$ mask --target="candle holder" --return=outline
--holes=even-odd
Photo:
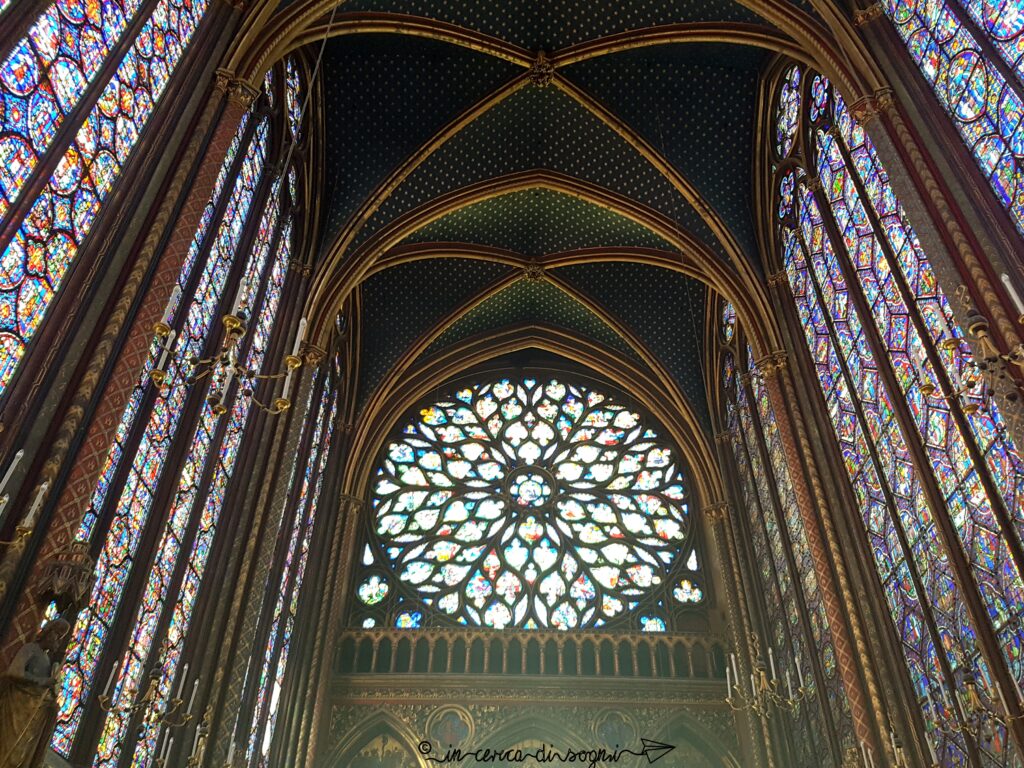
[[[727,666],[727,696],[725,700],[733,711],[748,710],[761,717],[769,718],[774,711],[796,712],[802,702],[810,697],[810,692],[804,685],[802,674],[797,664],[798,684],[795,690],[787,669],[786,686],[784,690],[781,681],[776,674],[774,656],[769,646],[768,664],[761,658],[759,641],[755,633],[751,633],[749,638],[753,654],[753,671],[750,676],[750,693],[744,691],[738,680],[738,670],[735,663],[735,654],[730,655],[731,666]]]
[[[173,298],[163,319],[153,327],[157,337],[159,358],[157,364],[150,372],[150,377],[164,396],[183,381],[185,386],[192,386],[205,379],[210,379],[210,388],[205,401],[217,417],[228,412],[228,393],[237,379],[240,396],[249,398],[252,404],[271,415],[281,414],[292,406],[290,394],[293,372],[303,365],[300,353],[305,327],[305,318],[301,321],[292,352],[284,357],[282,371],[264,374],[240,364],[241,342],[250,328],[246,301],[239,301],[232,312],[223,316],[224,338],[221,347],[215,355],[204,359],[194,355],[172,366],[167,365],[177,333],[169,325]],[[268,403],[263,402],[253,394],[258,382],[284,380],[282,392]],[[186,369],[190,372],[183,377],[179,373]]]

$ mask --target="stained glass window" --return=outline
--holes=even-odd
[[[223,333],[217,320],[236,296],[228,281],[237,281],[241,307],[250,319],[238,345],[240,367],[256,372],[281,365],[266,359],[292,254],[292,226],[283,216],[283,177],[265,179],[273,124],[264,107],[244,116],[227,154],[178,279],[180,298],[172,310],[165,386],[157,387],[148,376],[161,349],[157,341],[124,413],[78,538],[85,540],[102,535],[96,580],[89,606],[79,614],[62,673],[57,725],[51,746],[68,756],[78,736],[86,701],[105,690],[116,703],[133,703],[152,671],[156,685],[150,705],[156,713],[172,694],[184,645],[250,415],[253,398],[241,394],[240,385],[229,390],[219,374],[193,381],[193,359],[204,356]],[[157,716],[129,735],[127,717],[116,709],[103,718],[94,766],[114,765],[124,758],[134,765],[148,765],[155,757],[160,729]],[[107,638],[115,618],[132,616],[127,649],[119,658],[107,658]],[[144,538],[156,542],[152,562],[136,562]],[[226,389],[221,408],[204,397],[208,386]],[[107,684],[99,690],[95,675],[103,662],[110,670]],[[137,605],[123,604],[129,587],[141,593]],[[170,465],[174,445],[183,447],[180,467]],[[155,510],[159,497],[167,497],[167,509]],[[198,412],[191,417],[189,403],[199,403]]]
[[[330,449],[337,409],[336,384],[339,376],[333,375],[324,384],[318,405],[307,409],[309,422],[313,427],[310,451],[301,478],[294,521],[292,526],[271,618],[271,625],[263,651],[256,699],[247,749],[247,759],[260,768],[268,768],[271,747],[298,609],[298,601],[307,563]]]
[[[49,6],[0,68],[0,220],[4,219],[46,153],[59,153],[60,159],[9,242],[0,242],[0,394],[6,391],[27,348],[90,231],[106,197],[131,154],[205,12],[207,0],[159,0],[109,81],[95,84],[98,99],[66,147],[52,145],[60,125],[92,86],[92,81],[141,6],[140,0],[104,0],[94,3],[60,2]]]
[[[736,375],[732,352],[726,352],[723,362],[727,426],[731,437],[743,506],[750,514],[751,540],[768,616],[769,635],[783,687],[804,687],[808,694],[820,696],[820,707],[802,708],[798,727],[791,733],[800,766],[832,762],[836,756],[826,735],[829,731],[837,733],[844,750],[855,743],[848,701],[836,665],[836,656],[790,474],[781,450],[780,435],[767,399],[764,383],[753,368],[740,381]],[[749,392],[754,396],[753,408]]]
[[[525,377],[473,384],[423,408],[384,449],[372,486],[372,531],[364,559],[364,575],[357,582],[358,624],[370,620],[413,629],[429,622],[477,626],[567,629],[617,625],[657,632],[677,611],[689,609],[703,600],[703,581],[697,571],[684,468],[676,449],[661,439],[654,425],[623,403],[585,384]],[[642,605],[648,609],[642,617],[633,610]]]
[[[980,696],[990,703],[1013,691],[995,692],[989,665],[1004,665],[1018,682],[1024,672],[1020,665],[1022,580],[1008,540],[1020,533],[1021,463],[995,404],[985,402],[974,381],[968,346],[871,142],[823,77],[811,74],[806,90],[811,105],[804,116],[812,140],[803,170],[784,169],[776,178],[779,244],[800,321],[857,502],[861,508],[867,540],[935,750],[946,764],[959,765],[967,761],[967,747],[956,731],[955,690],[963,694],[964,673],[978,674]],[[999,728],[979,746],[995,765],[1011,765],[1004,731]],[[981,654],[978,631],[992,632],[1003,653],[994,659]],[[966,559],[971,574],[955,579],[950,547]],[[971,616],[962,590],[971,590],[987,615]]]
[[[1021,15],[1018,3],[971,0],[885,0],[882,4],[900,37],[969,148],[1000,202],[1009,212],[1019,230],[1024,234],[1024,168],[1021,148],[1024,141],[1024,114]],[[1002,56],[1011,66],[1016,77],[1006,77],[987,52],[985,43],[993,44],[996,56]]]

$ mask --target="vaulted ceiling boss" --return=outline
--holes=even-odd
[[[685,768],[1020,768],[1024,763],[1024,380],[1024,0],[0,0],[0,768],[396,768],[551,761]]]

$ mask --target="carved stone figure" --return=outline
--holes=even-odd
[[[47,742],[46,736],[55,710],[55,687],[63,641],[70,630],[70,624],[62,618],[46,623],[38,632],[36,640],[24,645],[15,656],[6,672],[0,676],[0,768],[31,768],[40,764]]]

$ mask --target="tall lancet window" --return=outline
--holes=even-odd
[[[883,6],[911,55],[974,156],[1000,202],[1009,212],[1019,230],[1024,234],[1024,52],[1024,16],[1016,0],[884,0]]]
[[[162,733],[156,717],[131,718],[125,711],[152,679],[158,683],[152,709],[157,712],[188,678],[180,662],[222,514],[256,402],[271,402],[275,381],[250,380],[251,372],[275,373],[282,368],[282,338],[293,330],[276,323],[282,307],[298,224],[294,217],[297,170],[293,165],[278,177],[271,170],[287,157],[287,140],[298,128],[288,125],[298,117],[287,108],[292,98],[283,71],[267,79],[264,92],[241,122],[199,224],[168,309],[169,335],[155,338],[148,362],[126,408],[78,537],[89,542],[97,558],[97,577],[88,606],[78,616],[62,674],[57,725],[51,746],[60,754],[98,766],[115,766],[127,754],[131,765],[152,765]],[[226,339],[220,318],[229,315],[244,321],[230,354],[237,367],[206,365],[200,361],[218,355]],[[112,697],[112,709],[93,730],[83,730],[83,714],[104,693]]]
[[[0,342],[0,398],[6,392],[46,314],[65,281],[108,196],[126,166],[174,72],[193,39],[209,0],[98,0],[94,2],[53,2],[38,18],[0,66]],[[22,0],[7,0],[7,4],[27,3]],[[2,16],[18,13],[15,6]]]
[[[735,361],[738,348],[734,317],[730,310],[722,331],[722,384],[725,394],[725,423],[730,439],[757,572],[761,594],[765,595],[769,641],[781,679],[789,689],[820,699],[822,706],[801,707],[795,717],[795,727],[787,729],[796,764],[832,764],[848,747],[855,746],[849,705],[838,672],[833,642],[787,463],[782,453],[781,436],[770,407],[764,384],[746,353],[740,358],[745,363],[738,369]]]
[[[794,139],[785,151],[776,146],[774,215],[778,249],[789,280],[800,323],[863,520],[864,529],[933,749],[945,764],[1010,765],[1012,750],[1002,729],[967,739],[963,716],[971,682],[987,706],[1000,713],[1024,677],[1021,616],[1024,606],[1020,537],[1023,527],[1021,496],[1024,468],[994,403],[988,400],[972,366],[969,348],[871,142],[823,76],[802,75],[800,116],[789,127]]]
[[[381,454],[371,490],[372,509],[361,578],[356,582],[356,621],[365,627],[471,626],[570,629],[608,626],[658,632],[675,629],[682,616],[704,600],[682,459],[645,416],[588,384],[544,378],[522,378],[472,383],[412,414]]]
[[[340,380],[340,361],[336,360],[322,380],[319,397],[313,402],[314,391],[307,409],[309,425],[304,462],[296,461],[292,468],[290,484],[291,518],[283,520],[278,539],[283,546],[283,561],[277,588],[267,599],[270,610],[266,641],[258,660],[257,688],[246,752],[247,764],[259,768],[270,768],[270,753],[278,717],[304,577],[316,524],[337,413],[337,387]]]

